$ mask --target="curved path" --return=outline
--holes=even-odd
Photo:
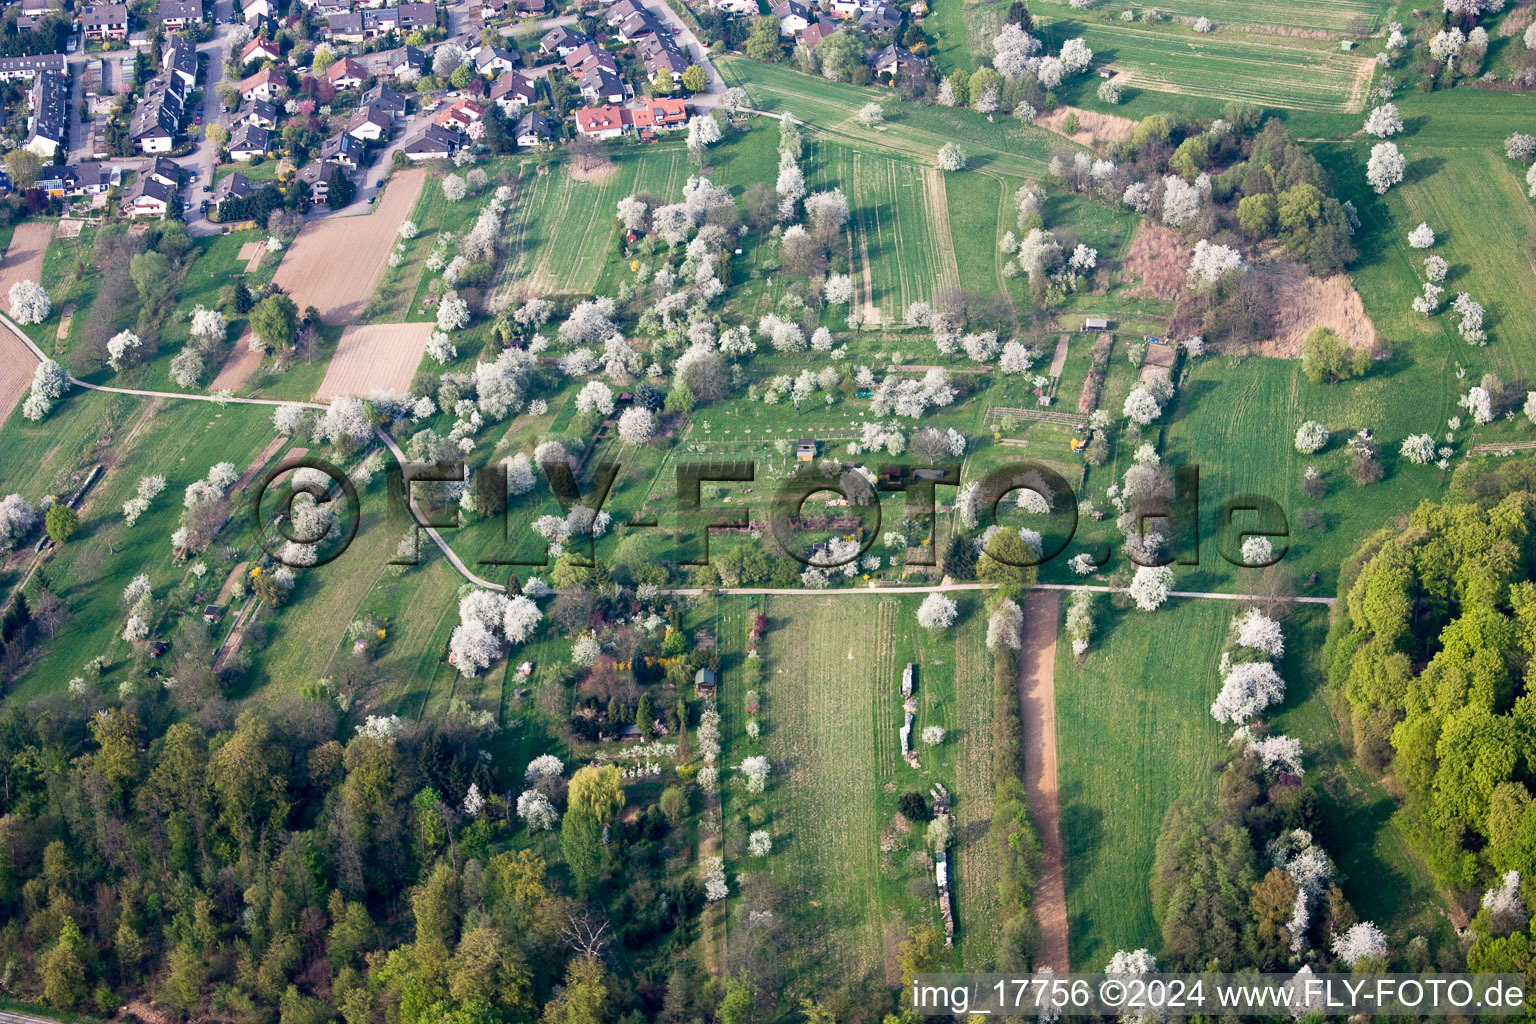
[[[712,588],[713,592],[728,595],[839,595],[925,593],[994,589],[996,584],[974,583],[945,583],[931,586],[893,586],[842,589],[772,588]],[[200,401],[221,404],[239,404],[271,406],[294,405],[321,411],[329,406],[318,403],[122,388],[91,384],[71,376],[68,381],[73,385],[90,390],[147,397]],[[507,587],[476,575],[450,547],[435,528],[425,525],[412,500],[411,510],[419,525],[431,538],[460,575],[470,582],[489,589],[505,591]],[[1332,605],[1333,597],[1270,597],[1261,595],[1171,591],[1169,597],[1205,598],[1234,601],[1273,601]],[[0,323],[41,361],[48,358],[8,316],[0,313]],[[1044,591],[1086,590],[1109,593],[1113,588],[1101,585],[1035,584],[1032,589]],[[400,464],[404,465],[407,460],[393,438],[380,426],[374,432]],[[681,596],[696,596],[705,592],[700,588],[673,588],[661,592]]]
[[[175,392],[122,388],[90,384],[72,376],[67,379],[71,384],[88,390],[145,397],[194,400],[219,404],[238,404],[272,406],[297,405],[310,409],[323,410],[329,407],[320,403],[204,395]],[[483,587],[504,591],[507,587],[484,579],[472,572],[446,542],[435,528],[426,525],[412,500],[409,508],[419,527],[428,534],[456,570],[467,580]],[[16,338],[23,342],[40,362],[48,358],[8,316],[0,313],[0,323]],[[382,427],[376,426],[375,433],[401,465],[407,461],[393,439]]]

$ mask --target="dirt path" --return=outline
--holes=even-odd
[[[1055,591],[1031,595],[1025,604],[1024,645],[1019,658],[1019,695],[1024,737],[1025,783],[1032,818],[1042,846],[1034,910],[1040,927],[1040,939],[1034,968],[1048,967],[1062,974],[1068,971],[1068,936],[1058,798],[1056,736],[1054,712],[1054,654],[1059,618],[1060,596]]]
[[[1069,354],[1070,334],[1064,333],[1059,336],[1048,373],[1050,377],[1059,378],[1063,371]]]

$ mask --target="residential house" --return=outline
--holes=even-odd
[[[261,156],[265,156],[272,148],[272,132],[268,129],[246,123],[236,129],[228,144],[227,149],[232,160],[243,162]]]
[[[548,0],[515,0],[514,9],[516,15],[521,18],[532,18],[544,16],[549,10]],[[487,3],[485,9],[489,12],[492,4]]]
[[[158,157],[151,166],[141,172],[143,176],[159,180],[173,190],[180,188],[180,172],[178,167],[171,159],[164,157]]]
[[[688,119],[687,107],[683,100],[672,98],[656,98],[637,105],[631,112],[631,120],[636,129],[669,130],[686,127]]]
[[[613,54],[599,48],[594,43],[585,43],[565,57],[565,65],[574,77],[583,96],[590,104],[611,103],[623,103],[629,94],[619,74],[619,68]]]
[[[232,173],[218,183],[213,194],[213,202],[215,206],[228,199],[242,199],[254,194],[255,186],[245,175],[237,171]]]
[[[357,111],[350,120],[346,128],[346,133],[361,141],[380,141],[387,137],[394,123],[394,119],[390,112],[379,106],[369,105]]]
[[[123,214],[135,218],[143,217],[160,218],[165,217],[176,197],[176,189],[159,177],[152,175],[145,175],[140,177],[125,195],[121,207]]]
[[[82,31],[86,40],[117,40],[126,39],[128,35],[129,14],[127,4],[103,4],[87,8],[80,17]]]
[[[340,164],[352,169],[361,167],[365,158],[366,148],[364,144],[352,135],[342,132],[327,139],[322,145],[320,159]]]
[[[23,147],[45,159],[52,159],[61,145],[67,145],[68,129],[69,81],[67,77],[50,74],[36,75],[29,93],[29,133]]]
[[[842,22],[834,20],[823,15],[818,14],[815,21],[796,34],[797,44],[808,49],[813,49],[825,38],[842,30],[843,26]]]
[[[264,68],[253,75],[241,81],[237,86],[243,100],[250,101],[256,99],[272,102],[280,89],[286,87],[286,78],[284,74],[272,68]]]
[[[421,49],[411,46],[402,46],[391,49],[362,55],[355,58],[371,75],[382,77],[391,77],[398,76],[412,70],[422,72],[427,68],[429,61],[427,54]]]
[[[153,100],[147,99],[139,104],[130,122],[129,137],[141,152],[148,154],[165,153],[174,148],[175,137],[180,128],[179,119],[173,109],[162,99]]]
[[[648,80],[654,83],[663,70],[668,72],[676,79],[680,78],[692,63],[680,50],[670,35],[657,35],[643,38],[637,43],[637,53],[646,68]]]
[[[171,29],[181,29],[201,21],[204,16],[202,0],[160,0],[158,7],[159,18],[163,27]]]
[[[0,81],[29,80],[33,78],[39,73],[58,75],[66,75],[68,70],[66,55],[57,53],[44,55],[0,57]]]
[[[281,57],[281,51],[278,44],[267,38],[258,36],[251,39],[241,49],[240,58],[243,63],[260,60],[278,61]]]
[[[311,161],[298,171],[297,176],[298,180],[306,182],[309,186],[311,199],[315,202],[324,202],[328,199],[330,179],[339,168],[344,176],[350,177],[350,172],[345,166],[331,161],[322,159]]]
[[[893,35],[900,29],[902,21],[901,12],[894,6],[883,3],[864,13],[858,20],[859,28],[876,36]]]
[[[650,16],[650,10],[639,0],[619,0],[606,9],[603,15],[603,21],[610,28],[615,28],[622,24],[625,20],[635,15]]]
[[[904,75],[923,75],[927,73],[927,62],[900,45],[893,43],[880,50],[872,61],[877,75],[886,75],[893,80]]]
[[[567,26],[558,26],[545,33],[540,39],[540,50],[546,54],[552,54],[563,58],[582,46],[591,42],[587,37]]]
[[[363,94],[360,105],[376,107],[389,113],[396,118],[404,118],[408,101],[403,94],[388,84],[380,82]]]
[[[437,7],[430,3],[402,3],[395,7],[332,15],[327,21],[327,31],[331,38],[338,41],[361,42],[394,31],[408,33],[418,28],[434,28],[437,23]]]
[[[756,17],[758,13],[758,8],[756,0],[717,0],[713,5],[718,12],[731,17]]]
[[[105,163],[90,162],[64,168],[65,194],[71,197],[105,195],[113,184],[111,170]]]
[[[270,19],[276,16],[277,10],[272,0],[239,0],[243,18],[248,24],[253,18],[263,18]]]
[[[793,36],[810,25],[813,13],[810,7],[798,0],[778,0],[770,6],[770,14],[780,22],[780,36]]]
[[[333,86],[339,89],[359,89],[368,76],[367,70],[355,60],[348,56],[337,61],[328,68],[325,73],[327,81]]]
[[[410,162],[448,158],[456,151],[460,144],[462,137],[457,133],[434,124],[429,124],[403,144],[401,151]]]
[[[528,147],[554,141],[555,136],[555,124],[550,118],[536,111],[530,111],[519,120],[513,129],[514,137],[518,146]]]
[[[241,118],[243,122],[270,129],[276,128],[279,116],[279,109],[274,102],[266,100],[256,99],[251,101]]]
[[[630,123],[629,112],[620,107],[610,106],[581,108],[575,111],[577,130],[580,134],[600,139],[616,138],[624,134]]]
[[[536,100],[537,92],[534,80],[523,74],[513,71],[508,71],[493,82],[488,93],[488,98],[499,106],[504,113],[509,114],[521,107],[533,104]]]
[[[184,37],[177,35],[172,46],[165,49],[162,56],[162,69],[180,79],[183,86],[189,91],[196,87],[198,75],[198,57],[194,44]]]
[[[419,28],[435,28],[437,24],[437,7],[434,3],[415,2],[400,4],[396,7],[377,12],[381,20],[388,21],[393,14],[394,26],[400,33],[408,33]]]
[[[655,17],[647,10],[643,9],[626,17],[615,27],[614,34],[618,41],[626,43],[665,33],[670,35],[669,30],[663,28]]]
[[[486,76],[512,71],[522,66],[518,53],[500,47],[488,46],[481,46],[476,51],[473,58],[474,65],[477,73]]]
[[[460,131],[466,130],[470,124],[481,119],[485,111],[485,106],[467,98],[461,98],[434,116],[434,124]]]
[[[364,11],[332,14],[327,19],[326,35],[334,42],[360,43],[370,37],[364,22]]]

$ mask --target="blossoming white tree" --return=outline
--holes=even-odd
[[[1389,102],[1372,109],[1365,120],[1364,129],[1366,133],[1379,138],[1388,138],[1402,131],[1405,126],[1395,104]]]
[[[23,280],[15,283],[10,287],[9,296],[11,318],[24,325],[40,323],[47,319],[51,311],[50,299],[45,289],[37,281]]]
[[[628,408],[620,417],[618,423],[618,435],[624,443],[638,446],[646,444],[655,433],[655,416],[650,410],[640,406]]]
[[[1406,160],[1393,142],[1382,142],[1373,146],[1367,165],[1367,181],[1378,194],[1383,194],[1393,186],[1403,180],[1406,168]]]
[[[1211,709],[1211,713],[1217,721],[1229,724],[1239,724],[1251,721],[1266,708],[1283,700],[1285,685],[1274,665],[1267,661],[1256,661],[1230,666],[1223,679],[1223,685]]]
[[[1388,952],[1388,944],[1384,933],[1371,921],[1356,923],[1341,935],[1333,935],[1332,948],[1334,953],[1353,969],[1364,959],[1384,961]]]
[[[1309,420],[1303,423],[1296,433],[1294,445],[1297,451],[1304,454],[1312,454],[1322,449],[1328,441],[1329,433],[1325,427],[1316,421]]]
[[[928,629],[950,628],[958,621],[958,604],[937,591],[929,594],[917,611],[917,620],[920,625]]]
[[[1434,244],[1435,236],[1433,229],[1426,222],[1422,222],[1411,230],[1408,236],[1410,247],[1417,249],[1426,249]]]
[[[1173,571],[1167,566],[1139,566],[1128,589],[1128,593],[1140,610],[1149,612],[1157,610],[1166,601],[1173,582]]]

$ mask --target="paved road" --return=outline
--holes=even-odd
[[[203,112],[204,132],[209,125],[221,124],[227,127],[232,115],[224,115],[215,89],[224,77],[224,64],[231,51],[230,37],[234,27],[231,23],[233,10],[233,0],[216,0],[213,9],[213,18],[222,23],[214,25],[211,39],[198,47],[199,52],[207,56],[208,69],[203,84],[204,95]],[[178,162],[184,171],[196,171],[200,180],[186,186],[185,198],[189,199],[193,207],[185,214],[190,234],[197,236],[219,235],[223,228],[211,222],[198,210],[201,200],[212,196],[202,191],[204,185],[212,186],[216,167],[216,152],[204,139],[199,141],[193,153]]]
[[[696,94],[689,100],[696,105],[713,106],[719,102],[718,97],[724,92],[726,87],[722,77],[709,58],[708,52],[687,22],[679,16],[667,0],[646,0],[647,4],[657,15],[660,22],[666,27],[680,29],[674,38],[685,56],[705,69],[708,79],[707,93]]]

